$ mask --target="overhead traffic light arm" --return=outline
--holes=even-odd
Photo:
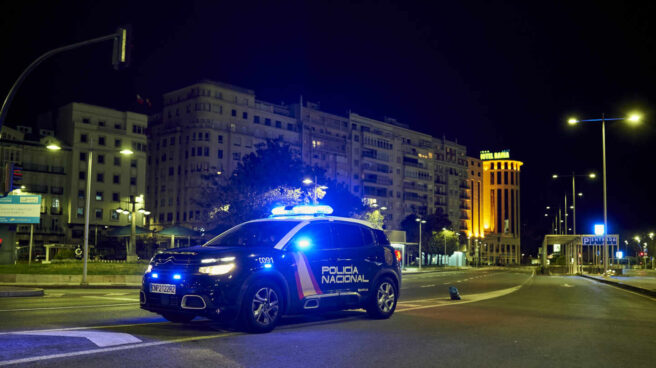
[[[30,64],[20,75],[11,88],[5,99],[0,112],[0,129],[2,126],[9,107],[17,90],[29,73],[41,63],[48,58],[59,53],[79,48],[84,46],[115,39],[120,39],[120,41],[115,43],[115,49],[114,54],[117,54],[116,48],[117,44],[124,47],[123,52],[118,51],[119,59],[123,56],[123,65],[127,65],[127,58],[129,50],[127,50],[129,43],[128,37],[129,37],[129,27],[121,27],[114,33],[104,36],[64,46],[51,50],[43,54]],[[114,64],[117,69],[116,62],[115,64]]]

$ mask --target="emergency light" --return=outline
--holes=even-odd
[[[329,215],[333,213],[332,207],[325,205],[299,205],[295,206],[283,206],[277,207],[272,209],[271,213],[275,216],[283,216],[306,215]]]

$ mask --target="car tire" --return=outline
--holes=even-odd
[[[396,285],[390,277],[382,277],[377,280],[372,291],[373,292],[366,307],[366,311],[371,318],[380,319],[388,319],[394,312],[396,307],[398,296],[398,290]]]
[[[178,323],[187,323],[194,319],[195,315],[183,313],[170,312],[168,313],[162,313],[161,315],[166,319],[171,322]]]
[[[280,320],[283,310],[284,302],[283,295],[280,288],[276,283],[265,280],[257,280],[250,285],[244,295],[242,302],[241,311],[240,326],[248,332],[259,333],[263,333],[268,332],[274,329]]]

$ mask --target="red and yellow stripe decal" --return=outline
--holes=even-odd
[[[303,253],[297,252],[292,253],[296,263],[296,269],[295,276],[299,299],[315,295],[320,295],[322,292],[317,283],[306,256]]]

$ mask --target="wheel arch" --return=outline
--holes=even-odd
[[[243,283],[240,289],[237,302],[239,306],[237,310],[241,310],[243,302],[244,295],[250,286],[254,283],[262,280],[274,282],[281,290],[283,294],[283,314],[287,314],[290,307],[290,291],[283,275],[279,272],[275,270],[261,270],[254,273],[247,278]]]

